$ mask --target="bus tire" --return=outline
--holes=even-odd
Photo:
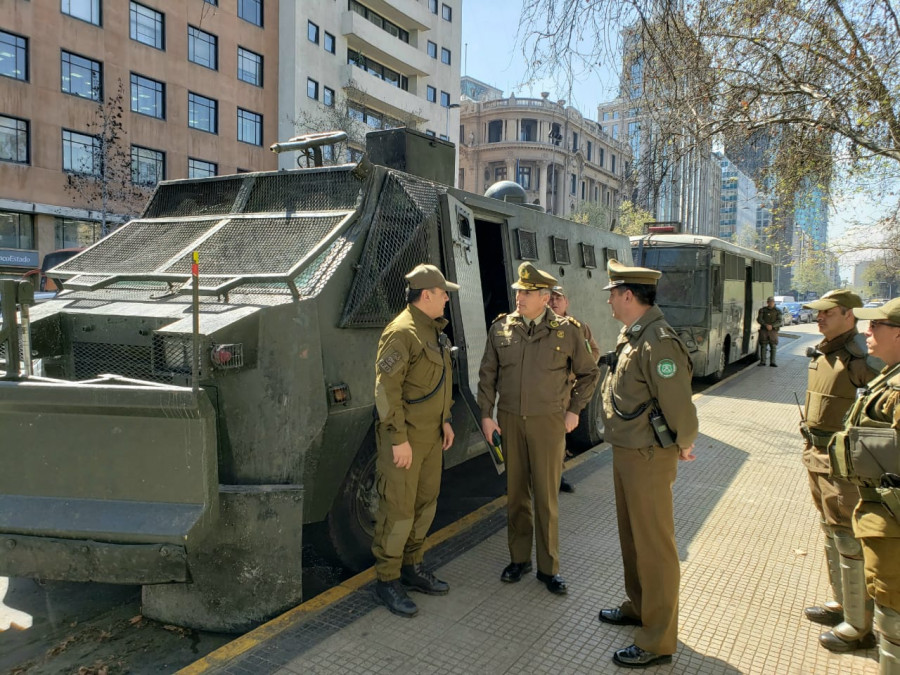
[[[361,446],[342,483],[331,509],[326,518],[326,535],[330,550],[337,562],[352,572],[359,572],[371,566],[374,561],[371,548],[379,499],[376,486],[376,446],[373,428],[367,435]]]
[[[724,377],[729,355],[730,347],[730,343],[726,340],[719,351],[718,363],[715,370],[708,376],[710,381],[715,382],[721,381]]]
[[[578,426],[572,432],[567,435],[567,445],[577,450],[587,450],[597,445],[603,441],[605,429],[602,413],[602,397],[601,388],[598,384],[590,401],[580,414]],[[601,382],[606,370],[604,366],[601,370]]]

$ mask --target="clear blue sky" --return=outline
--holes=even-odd
[[[619,64],[605,64],[575,83],[571,93],[566,90],[566,85],[555,82],[550,78],[528,83],[524,82],[526,69],[521,47],[517,42],[522,4],[521,0],[464,0],[462,8],[462,74],[473,77],[503,90],[506,97],[513,93],[519,97],[540,97],[541,91],[549,91],[551,100],[565,99],[589,119],[597,119],[597,104],[615,98],[617,77],[614,71]]]

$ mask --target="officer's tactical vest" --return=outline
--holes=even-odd
[[[857,391],[856,386],[851,382],[850,365],[853,360],[866,358],[865,348],[860,354],[859,345],[855,342],[858,334],[836,349],[819,355],[810,361],[807,394],[805,408],[807,424],[812,430],[835,432],[843,429],[843,418],[854,402]]]

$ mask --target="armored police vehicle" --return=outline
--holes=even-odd
[[[590,324],[602,348],[610,348],[618,330],[606,305],[606,258],[631,259],[628,238],[565,220],[508,201],[466,193],[434,180],[378,164],[401,166],[452,182],[454,146],[409,130],[375,133],[368,158],[354,164],[160,183],[142,215],[54,269],[65,290],[57,297],[16,315],[15,286],[3,293],[0,370],[0,575],[143,585],[143,614],[166,622],[217,631],[243,631],[301,601],[303,524],[322,523],[338,554],[349,568],[367,567],[375,504],[373,419],[374,359],[380,331],[404,305],[404,274],[422,261],[438,265],[462,290],[451,295],[449,334],[459,351],[454,367],[456,443],[444,458],[450,468],[487,451],[476,420],[477,374],[491,319],[514,306],[511,287],[520,261],[529,260],[558,277],[568,290],[574,315]],[[599,390],[578,427],[585,445],[600,442]],[[471,470],[492,470],[484,457]],[[18,331],[17,315],[30,324]]]

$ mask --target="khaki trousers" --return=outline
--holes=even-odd
[[[859,490],[855,485],[839,478],[832,478],[826,473],[808,471],[809,483],[813,502],[827,524],[851,529],[853,512],[856,505],[859,501]]]
[[[621,611],[628,616],[642,620],[643,625],[634,632],[634,644],[644,650],[665,655],[674,654],[677,646],[678,605],[680,576],[680,564],[675,539],[672,488],[677,475],[678,449],[653,447],[640,449],[613,447],[613,468],[618,524],[627,599],[621,606]]]
[[[559,488],[565,451],[565,413],[525,417],[498,410],[498,423],[502,431],[502,441],[506,462],[508,505],[508,543],[511,562],[520,563],[531,562],[532,538],[535,542],[538,571],[554,576],[559,573],[558,512]]]
[[[860,539],[863,550],[867,590],[868,594],[878,605],[900,612],[900,539],[892,537],[868,537]]]
[[[424,557],[423,544],[434,519],[442,472],[442,438],[429,442],[421,442],[410,439],[413,453],[412,466],[408,469],[397,468],[393,462],[393,453],[389,434],[376,431],[377,449],[376,477],[379,500],[372,551],[376,560],[375,567],[377,578],[381,581],[389,581],[400,578],[400,566],[421,563]]]

